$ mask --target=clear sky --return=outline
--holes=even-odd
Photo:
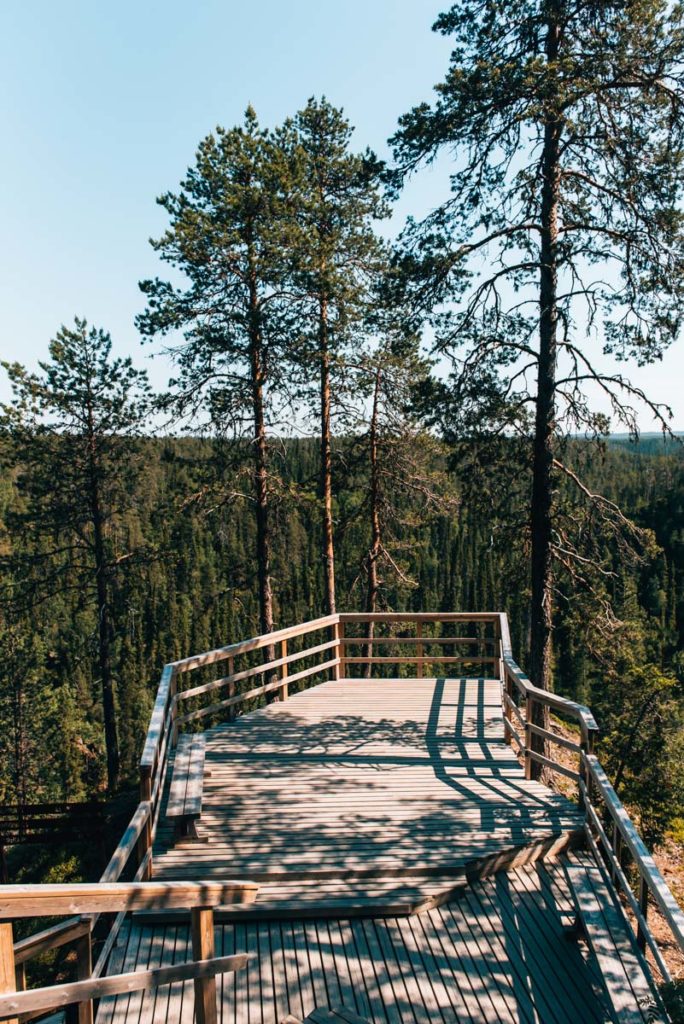
[[[174,0],[121,0],[110,4],[94,0],[34,0],[3,5],[0,45],[0,126],[3,148],[0,170],[0,356],[33,366],[60,325],[77,314],[111,331],[116,349],[147,365],[155,386],[165,386],[169,369],[160,355],[150,362],[151,346],[141,347],[132,321],[144,304],[136,282],[158,272],[159,264],[147,241],[164,230],[164,213],[154,204],[157,194],[177,187],[200,139],[217,125],[233,126],[251,101],[264,125],[274,125],[303,105],[309,96],[325,94],[356,125],[355,144],[387,154],[385,142],[401,113],[427,98],[446,68],[450,43],[429,31],[435,16],[447,4],[428,0],[280,0],[196,0],[191,5]],[[684,340],[657,366],[638,371],[639,385],[675,409],[674,429],[684,430]],[[437,171],[420,174],[397,207],[397,225],[410,210],[420,216],[444,195],[444,175]],[[8,397],[4,380],[0,382],[0,398]],[[641,429],[653,429],[645,417]]]

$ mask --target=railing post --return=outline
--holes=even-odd
[[[200,907],[193,907],[191,913],[192,956],[195,961],[209,960],[214,958],[214,916],[212,908]],[[204,978],[196,978],[194,982],[195,1002],[195,1014],[196,1024],[217,1024],[216,992],[217,993],[215,976]]]
[[[333,679],[338,680],[346,677],[346,663],[344,657],[344,646],[345,630],[344,623],[340,621],[333,626],[333,639],[337,640],[337,645],[333,649],[335,653],[335,657],[339,657],[339,664],[333,668]]]
[[[526,696],[526,705],[525,737],[524,769],[525,777],[528,781],[533,778],[533,760],[531,756],[533,741],[533,734],[530,726],[533,724],[535,703],[531,696]]]
[[[617,823],[613,822],[612,842],[612,846],[616,864],[611,865],[611,874],[614,884],[618,876],[617,868],[616,865],[621,866],[622,843],[620,834]]]
[[[639,901],[639,905],[645,922],[647,920],[649,901],[649,890],[644,876],[640,874]],[[642,952],[645,952],[647,942],[646,935],[640,923],[637,930],[637,945]]]
[[[234,675],[234,656],[228,656],[228,676],[231,677]],[[234,698],[236,691],[236,687],[235,682],[231,680],[228,685],[228,694],[229,698]],[[231,705],[228,712],[228,717],[229,721],[234,721],[236,714],[236,705]]]
[[[588,763],[586,759],[587,755],[592,755],[594,750],[594,732],[583,725],[582,730],[581,754],[580,767],[580,776],[584,783],[586,794],[586,799],[580,786],[578,804],[580,810],[585,810],[586,803],[592,804],[592,789],[591,774]]]
[[[419,679],[423,677],[423,665],[422,660],[416,661],[416,675]],[[422,659],[424,651],[423,643],[418,643],[416,646],[416,655],[418,659]],[[416,637],[420,639],[422,636],[422,623],[419,619],[416,623]]]
[[[137,851],[138,867],[142,864],[149,851],[148,865],[142,880],[147,881],[152,877],[152,821],[154,814],[154,808],[152,804],[152,786],[151,771],[147,766],[141,769],[140,786],[140,794],[141,802],[150,802],[150,813],[146,821],[137,844]],[[162,799],[161,786],[156,799]]]
[[[89,930],[85,935],[80,938],[76,944],[77,964],[77,980],[80,981],[90,979],[92,975],[92,948],[91,933]],[[78,1004],[78,1024],[93,1024],[93,1006],[92,999]]]
[[[171,677],[169,685],[169,699],[171,711],[171,734],[168,741],[169,745],[169,751],[175,748],[178,740],[177,710],[178,706],[177,696],[178,692],[178,682],[176,670],[172,668],[171,673]],[[157,750],[159,750],[159,744],[161,737],[161,730],[157,743]],[[164,723],[166,719],[164,716]]]
[[[16,964],[15,971],[15,982],[17,992],[26,991],[27,987],[26,964],[24,963]]]
[[[510,675],[506,673],[504,664],[502,660],[501,664],[502,678],[502,691],[504,695],[504,716],[512,729],[513,712],[508,701],[513,701],[513,684]],[[505,741],[508,745],[512,745],[512,737],[510,728],[504,730],[504,737]]]
[[[288,686],[287,682],[288,672],[288,665],[283,663],[281,675],[282,685],[280,688],[280,698],[282,702],[288,699]],[[281,642],[281,656],[283,659],[287,657],[287,649],[288,651],[287,639],[283,639]]]
[[[0,922],[0,993],[14,992],[16,984],[16,969],[14,955],[13,927],[11,922]],[[5,1024],[19,1024],[16,1017],[6,1021]]]

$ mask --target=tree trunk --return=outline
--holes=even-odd
[[[381,373],[379,367],[376,373],[369,437],[370,479],[370,506],[371,540],[368,556],[368,580],[366,610],[370,614],[377,610],[377,597],[379,589],[378,560],[381,548],[381,532],[379,510],[379,499],[380,495],[379,484],[378,436],[378,414]],[[367,639],[372,640],[374,633],[374,623],[369,621],[367,628]],[[366,665],[365,674],[368,679],[371,675],[371,662]],[[372,657],[373,647],[369,642],[367,649],[368,658]]]
[[[324,293],[320,298],[319,321],[319,343],[321,378],[321,462],[319,495],[321,504],[323,532],[323,553],[326,609],[328,614],[334,614],[336,609],[333,522],[332,505],[331,412],[330,371],[330,358],[328,340],[328,305],[327,298]]]
[[[555,433],[555,401],[558,315],[557,300],[557,266],[558,216],[560,192],[560,149],[561,123],[555,111],[547,112],[542,158],[540,305],[539,358],[534,441],[531,513],[531,637],[530,670],[532,683],[549,690],[551,681],[552,635],[552,559],[553,465]],[[559,26],[554,16],[548,20],[546,43],[547,63],[556,61],[559,50]],[[535,701],[533,718],[536,724],[548,729],[548,708]],[[546,745],[539,737],[533,737],[533,748],[543,753]],[[534,778],[541,774],[540,765],[534,763],[533,768]]]
[[[117,788],[119,781],[120,758],[119,754],[115,703],[110,651],[111,627],[102,531],[101,522],[95,533],[98,616],[98,649],[103,699],[104,724],[107,755],[108,788],[112,792]]]
[[[17,672],[13,680],[12,704],[14,743],[14,789],[17,804],[24,805],[28,802],[27,771],[27,758],[23,677],[22,673]]]
[[[256,279],[252,276],[249,286],[249,303],[250,325],[249,330],[251,385],[254,437],[254,486],[256,517],[258,582],[261,634],[273,632],[274,621],[271,579],[271,546],[268,485],[268,458],[263,393],[265,376]],[[272,648],[267,648],[267,660],[273,660],[274,653]]]
[[[98,661],[101,683],[107,763],[108,788],[111,793],[117,788],[119,781],[120,761],[111,659],[111,626],[107,580],[107,567],[104,537],[104,518],[102,506],[100,476],[98,465],[97,442],[93,420],[89,409],[88,463],[90,514],[93,530],[98,622]]]

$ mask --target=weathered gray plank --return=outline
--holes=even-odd
[[[203,795],[206,740],[204,733],[196,735],[183,735],[179,737],[173,764],[166,814],[167,818],[178,818],[195,819],[201,816]]]
[[[567,866],[567,875],[589,943],[598,962],[606,989],[613,1007],[621,1022],[628,1024],[641,1024],[648,1019],[666,1021],[665,1015],[659,1015],[655,1002],[655,993],[648,977],[646,964],[634,945],[630,948],[625,946],[624,937],[628,926],[614,900],[599,867],[575,862]],[[651,1004],[650,1015],[647,1019],[648,1004]]]

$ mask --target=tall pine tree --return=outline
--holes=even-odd
[[[288,382],[286,355],[291,344],[294,313],[287,286],[285,254],[289,244],[289,219],[284,212],[284,198],[289,194],[288,161],[270,134],[260,128],[254,110],[248,108],[243,125],[229,130],[220,128],[203,140],[178,194],[166,193],[158,200],[171,219],[167,232],[153,246],[163,259],[186,278],[182,287],[160,279],[143,281],[140,286],[149,299],[147,311],[138,318],[139,327],[146,336],[174,334],[170,349],[179,370],[171,385],[172,404],[180,414],[191,414],[195,423],[210,425],[217,434],[238,439],[251,465],[251,497],[255,511],[260,627],[263,634],[274,629],[274,608],[272,584],[272,476],[270,472],[269,430]],[[174,340],[180,330],[184,340]]]
[[[428,312],[440,307],[445,316],[437,321],[438,343],[453,354],[463,340],[469,348],[459,367],[466,374],[488,362],[508,377],[512,396],[521,408],[532,408],[529,433],[531,480],[528,523],[531,549],[531,676],[539,686],[551,685],[554,559],[569,552],[555,531],[555,496],[561,474],[581,487],[561,459],[557,438],[563,429],[601,434],[608,428],[606,418],[593,412],[587,394],[595,384],[618,421],[635,430],[633,402],[646,397],[621,374],[603,370],[591,349],[643,362],[656,358],[677,334],[681,309],[682,252],[679,208],[682,186],[684,35],[678,9],[662,0],[571,2],[567,0],[526,0],[512,5],[504,0],[465,0],[438,17],[435,29],[454,40],[451,62],[433,105],[423,104],[403,117],[394,141],[400,177],[446,150],[455,154],[449,197],[421,224],[408,227],[406,265],[414,281],[416,301]],[[459,304],[455,313],[444,306],[455,298]],[[599,501],[599,512],[613,511]]]
[[[303,330],[297,356],[306,390],[313,390],[311,369],[315,367],[317,382],[317,419],[320,432],[320,463],[319,494],[322,528],[326,610],[329,614],[336,610],[334,549],[332,436],[335,413],[342,422],[350,396],[349,354],[357,354],[370,298],[383,262],[382,246],[372,224],[389,213],[380,189],[379,162],[370,151],[358,155],[349,150],[353,130],[342,112],[324,99],[311,99],[281,135],[285,148],[289,148],[297,174],[291,254],[294,291],[301,299]]]
[[[134,369],[130,359],[112,358],[110,335],[77,319],[73,328],[62,328],[50,345],[50,361],[40,364],[40,373],[30,373],[21,365],[4,363],[13,390],[14,403],[3,406],[3,425],[11,431],[12,447],[19,470],[18,485],[27,497],[25,512],[17,513],[25,530],[32,534],[36,542],[13,567],[11,586],[17,604],[40,602],[61,589],[78,590],[86,601],[94,604],[97,619],[96,658],[101,691],[109,789],[115,789],[119,780],[120,760],[117,723],[113,645],[112,588],[114,576],[128,561],[132,553],[121,548],[115,525],[132,502],[132,490],[139,470],[132,438],[142,431],[148,409],[148,387],[145,372]]]

